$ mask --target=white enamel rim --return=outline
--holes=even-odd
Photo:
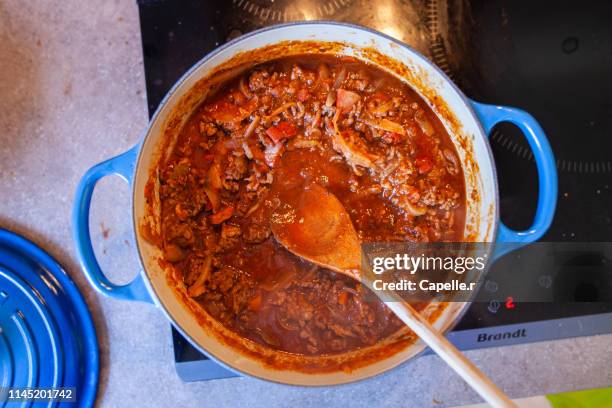
[[[497,232],[499,215],[497,178],[492,153],[484,131],[468,100],[446,75],[420,54],[401,42],[374,30],[350,24],[322,21],[312,21],[273,26],[249,33],[226,44],[207,55],[179,79],[160,104],[152,119],[140,146],[132,187],[132,216],[136,244],[143,269],[142,278],[153,300],[180,333],[188,339],[194,346],[220,364],[238,373],[277,383],[305,386],[338,385],[357,381],[383,373],[413,358],[425,349],[425,345],[420,341],[389,357],[350,372],[318,373],[314,374],[281,370],[265,367],[260,361],[240,353],[220,341],[201,327],[194,316],[177,297],[174,292],[166,283],[165,273],[157,263],[158,249],[146,242],[139,234],[139,223],[145,212],[144,188],[148,178],[155,151],[163,135],[166,120],[180,99],[198,80],[207,76],[213,68],[230,59],[239,52],[256,49],[283,41],[336,41],[349,43],[361,47],[373,47],[383,54],[400,61],[411,68],[422,69],[427,73],[427,85],[441,97],[462,125],[461,134],[472,143],[473,156],[478,164],[477,182],[465,189],[474,188],[479,192],[481,198],[476,215],[481,219],[476,238],[478,242],[493,242]],[[468,307],[468,302],[450,303],[433,324],[436,329],[446,333],[456,324]],[[450,133],[463,163],[465,159],[465,152],[454,139],[456,135]]]

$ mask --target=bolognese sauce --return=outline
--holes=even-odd
[[[189,296],[198,302],[211,316],[241,336],[274,349],[306,355],[337,354],[372,345],[397,331],[403,324],[380,302],[367,297],[367,289],[357,282],[296,257],[274,241],[269,225],[272,212],[281,204],[283,195],[314,182],[333,192],[347,210],[362,242],[397,242],[462,241],[465,215],[465,191],[463,173],[457,153],[444,127],[421,97],[405,83],[380,69],[353,58],[328,56],[305,55],[283,58],[259,65],[224,84],[205,100],[184,126],[169,159],[159,165],[157,181],[161,206],[161,244],[164,258],[181,275]]]

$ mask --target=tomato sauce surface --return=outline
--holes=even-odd
[[[185,125],[169,159],[159,166],[159,196],[161,204],[161,243],[166,261],[179,271],[191,297],[219,322],[247,339],[278,350],[305,355],[336,354],[372,345],[397,331],[403,324],[360,283],[295,257],[276,242],[270,231],[270,214],[311,182],[330,190],[345,207],[362,242],[399,242],[462,241],[465,215],[465,192],[463,172],[455,149],[443,125],[416,92],[396,78],[371,65],[346,57],[304,55],[277,60],[255,67],[223,85],[201,105]]]

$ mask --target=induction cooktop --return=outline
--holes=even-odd
[[[597,269],[601,276],[612,277],[612,263],[606,262],[612,235],[612,98],[612,29],[612,3],[599,1],[455,0],[382,0],[375,2],[364,0],[264,0],[198,1],[139,0],[140,16],[149,113],[153,113],[166,92],[183,73],[214,48],[249,31],[275,24],[304,20],[334,20],[368,26],[403,41],[432,60],[470,97],[479,101],[520,107],[535,116],[546,131],[556,156],[559,179],[558,207],[552,227],[542,240],[550,242],[594,242],[593,250],[582,244],[572,263]],[[597,290],[596,282],[563,278],[564,264],[553,259],[541,266],[543,279],[538,279],[543,289],[553,288],[557,283],[564,284],[565,302],[514,302],[511,296],[473,304],[449,337],[459,348],[468,349],[612,332],[612,303]],[[534,214],[537,186],[535,164],[528,146],[514,126],[500,123],[492,132],[491,142],[499,177],[502,219],[510,228],[527,228]],[[175,357],[178,374],[187,381],[228,377],[237,375],[209,360],[173,329]]]

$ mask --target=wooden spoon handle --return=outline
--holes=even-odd
[[[434,329],[425,318],[410,305],[403,302],[384,302],[388,307],[419,337],[478,393],[483,399],[494,407],[517,407],[517,405],[513,402],[461,352],[441,334]]]

